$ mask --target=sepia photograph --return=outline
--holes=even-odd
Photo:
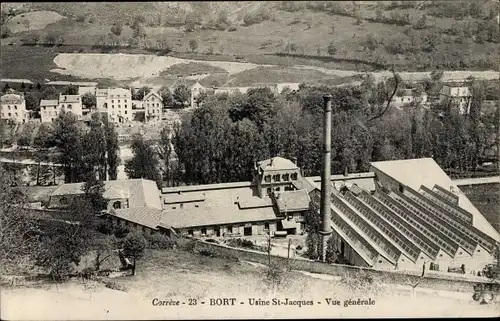
[[[500,0],[423,0],[419,1],[245,1],[1,2],[0,30],[0,316],[1,320],[164,320],[247,319],[500,317]]]

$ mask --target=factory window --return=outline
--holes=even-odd
[[[264,229],[267,230],[269,230],[269,223],[266,222],[264,225]]]
[[[233,227],[232,226],[228,226],[227,229],[229,233],[233,233]]]
[[[478,249],[477,252],[480,252],[480,249]]]
[[[439,257],[443,257],[442,253],[441,255],[440,253]]]
[[[277,175],[273,175],[273,180],[276,182],[280,182],[280,176],[278,173]]]
[[[18,110],[17,109],[17,105],[14,105],[14,109]]]
[[[379,260],[378,263],[382,263],[382,260]]]
[[[120,102],[119,98],[117,102],[120,103]]]
[[[267,194],[271,194],[272,190],[269,186],[267,189]],[[10,114],[9,115],[10,117]]]
[[[266,180],[264,181],[268,183],[271,182],[271,176],[269,175],[267,175],[263,178]]]
[[[462,252],[459,252],[459,255],[462,255]]]
[[[289,181],[289,176],[291,175],[287,174],[284,174],[283,177],[283,181]]]
[[[191,228],[189,231],[188,229],[188,234],[192,236],[193,235],[193,231]]]
[[[196,209],[197,208],[200,206],[197,204],[194,205]]]
[[[298,173],[295,173],[291,174],[291,179],[293,180],[297,180],[298,175],[296,174]]]
[[[121,207],[121,202],[119,201],[115,201],[113,204],[113,208],[116,209],[120,209]]]
[[[180,205],[181,210],[182,209],[184,204],[182,202]]]
[[[114,103],[114,100],[111,100],[112,103]]]
[[[201,234],[206,235],[207,233],[207,232],[206,228],[201,228]]]
[[[125,110],[124,113],[127,114],[127,110]]]
[[[176,206],[172,206],[172,209],[176,209]]]
[[[403,184],[399,184],[399,192],[403,193],[404,191],[404,185]]]

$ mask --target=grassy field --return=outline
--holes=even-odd
[[[480,305],[472,300],[470,293],[455,293],[418,288],[414,297],[408,286],[383,286],[381,279],[369,284],[364,278],[351,276],[336,277],[295,272],[281,272],[269,281],[266,268],[252,264],[221,258],[204,257],[179,250],[147,251],[145,257],[137,262],[137,275],[110,279],[128,292],[110,290],[102,285],[75,280],[64,284],[54,285],[43,285],[36,288],[2,289],[2,316],[7,319],[155,319],[215,318],[284,318],[292,316],[297,318],[314,317],[320,318],[343,317],[368,317],[477,316],[497,316],[498,305]],[[314,306],[249,306],[249,298],[258,298],[263,300],[280,299],[314,301]],[[232,298],[236,298],[237,305],[220,307],[210,305],[210,298]],[[376,303],[371,306],[343,306],[346,299],[372,299]],[[154,306],[151,301],[155,300],[178,300],[185,303],[178,306]],[[327,306],[325,298],[340,300],[340,306]],[[22,302],[30,302],[30,309],[24,308]]]
[[[461,186],[460,188],[478,209],[486,218],[499,233],[500,231],[500,184],[483,184],[479,185]]]
[[[50,24],[51,24],[66,18],[56,12],[52,11],[37,11],[33,12],[30,12],[18,15],[9,20],[5,25],[14,33],[37,30],[41,30],[45,28]]]

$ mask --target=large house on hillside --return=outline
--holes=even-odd
[[[25,123],[29,121],[30,115],[29,111],[26,108],[26,104],[24,96],[21,94],[8,93],[0,97],[0,119],[6,120],[15,123]]]
[[[122,123],[130,122],[133,120],[132,111],[132,97],[130,89],[118,88],[109,88],[105,89],[96,89],[96,104],[98,110],[106,110],[108,114],[109,120],[113,122]]]
[[[83,113],[83,108],[81,99],[81,95],[63,95],[61,94],[57,100],[48,100],[42,99],[40,102],[40,110],[41,122],[50,122],[54,121],[62,111],[70,112],[76,115],[78,119],[82,119]]]
[[[472,95],[468,86],[457,85],[447,84],[449,85],[444,85],[440,91],[439,96],[440,102],[451,101],[457,104],[459,109],[460,114],[470,114],[471,99]]]
[[[462,269],[468,272],[479,271],[487,264],[493,262],[495,247],[500,241],[500,235],[451,180],[431,158],[395,161],[373,162],[368,173],[332,175],[331,214],[332,235],[339,257],[345,263],[360,266],[393,270],[421,270],[423,265],[432,270],[447,271],[451,269]],[[108,212],[104,216],[113,223],[143,230],[150,233],[183,234],[199,238],[236,237],[251,237],[257,235],[273,235],[278,231],[295,234],[304,232],[304,217],[312,210],[319,210],[320,200],[320,177],[303,177],[295,162],[279,157],[255,163],[253,181],[219,184],[197,185],[157,189],[154,182],[145,180],[114,181],[106,182],[105,198],[109,199]],[[81,186],[73,184],[64,184],[52,194],[49,206],[57,206],[70,203],[60,198],[81,195]]]

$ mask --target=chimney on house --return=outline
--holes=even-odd
[[[292,159],[291,159],[294,164],[297,165],[297,157],[292,157]]]
[[[346,165],[344,169],[344,174],[342,175],[347,176],[349,175],[348,171],[348,167]]]
[[[272,167],[273,166],[273,162],[274,158],[271,158],[270,161],[270,165],[268,166]]]
[[[324,141],[323,150],[323,165],[321,179],[321,197],[320,212],[322,221],[320,233],[322,236],[322,261],[325,262],[326,258],[327,241],[332,233],[330,219],[331,211],[330,203],[331,183],[331,127],[332,109],[331,105],[332,95],[328,94],[324,96],[324,116],[323,137]]]

